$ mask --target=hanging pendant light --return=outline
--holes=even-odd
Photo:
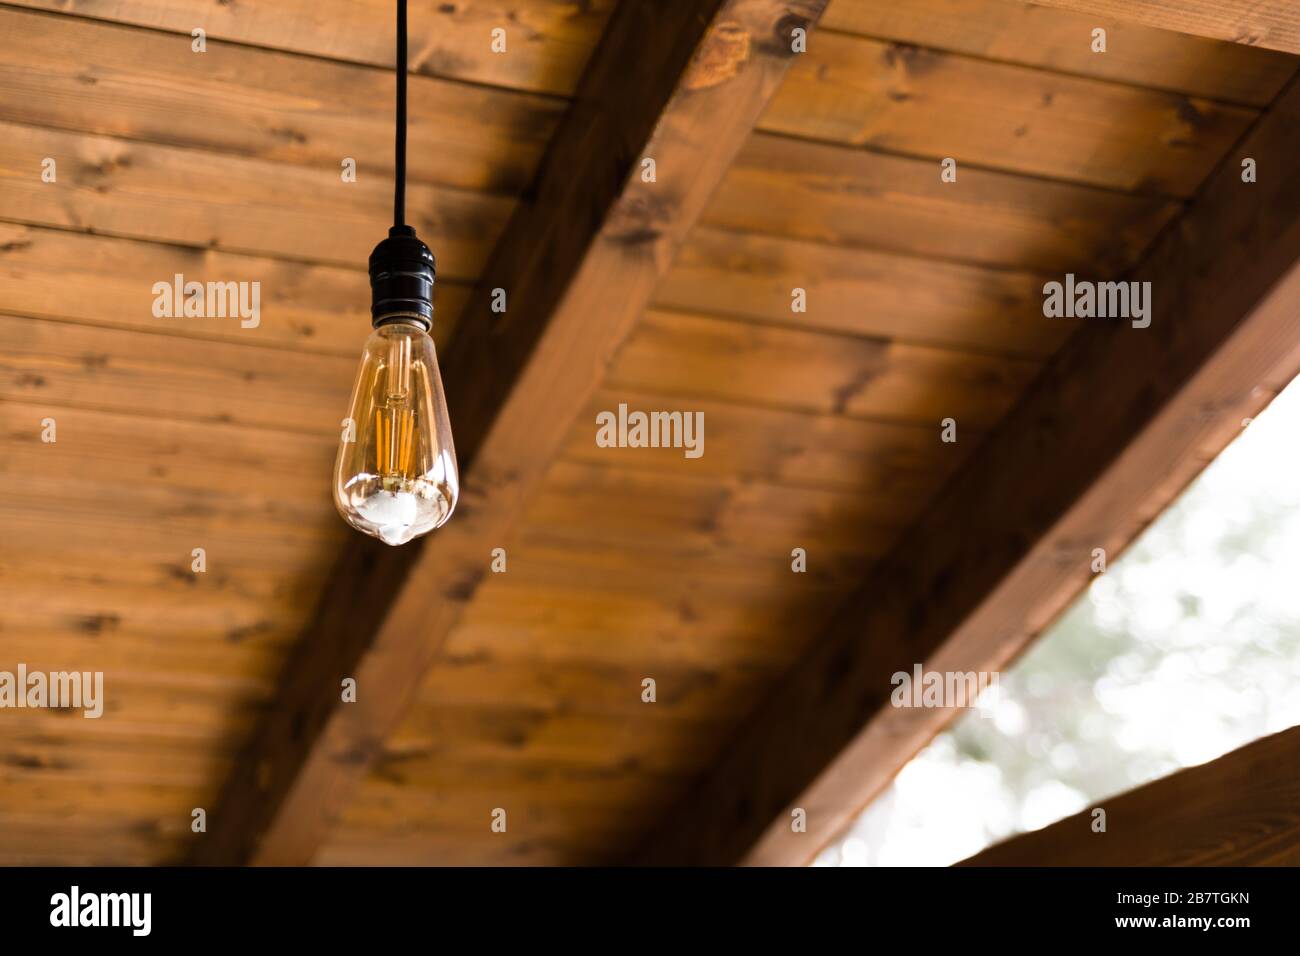
[[[404,219],[407,58],[406,0],[397,0],[397,69],[394,225],[369,258],[373,332],[365,344],[336,460],[334,496],[340,514],[349,525],[392,545],[401,545],[444,524],[454,511],[459,489],[458,470],[448,415],[433,342],[429,334],[433,317],[434,256]]]

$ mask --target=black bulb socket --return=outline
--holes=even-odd
[[[429,247],[417,237],[415,230],[409,226],[395,226],[390,229],[388,237],[378,243],[369,257],[369,273],[372,292],[372,325],[376,328],[393,322],[406,322],[420,325],[426,333],[431,329],[433,314],[433,288],[435,280],[435,259]]]

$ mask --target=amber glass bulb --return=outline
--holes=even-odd
[[[377,328],[366,342],[339,448],[335,470],[335,502],[343,518],[355,528],[392,545],[399,545],[442,525],[451,516],[458,497],[458,470],[444,395],[432,339],[419,325],[396,321]]]

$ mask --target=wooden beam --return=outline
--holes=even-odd
[[[444,362],[445,382],[464,479],[458,514],[425,545],[390,549],[368,538],[353,540],[325,588],[315,621],[287,662],[276,700],[229,779],[191,858],[198,863],[306,864],[407,708],[446,636],[487,571],[492,548],[502,545],[530,492],[564,445],[570,429],[676,251],[746,138],[791,61],[791,31],[815,24],[825,0],[676,0],[658,4],[620,4],[544,160],[531,195],[509,222]],[[493,287],[507,289],[508,312],[498,316],[488,309]],[[357,679],[357,703],[340,704],[340,680]],[[642,179],[642,157],[656,160],[656,182]]]
[[[1116,554],[1300,367],[1300,88],[1294,82],[1243,143],[1228,154],[1184,219],[1166,231],[1129,279],[1152,282],[1153,314],[1147,329],[1114,320],[1088,319],[909,532],[811,646],[812,650],[769,694],[708,775],[649,838],[638,859],[656,863],[805,863],[848,822],[951,717],[952,711],[890,707],[891,675],[922,662],[928,671],[993,671],[1004,666],[1057,615],[1088,580],[1092,548]],[[1258,161],[1259,182],[1243,183],[1240,164],[1244,156]],[[791,832],[792,809],[807,812],[807,832]]]
[[[1034,0],[1035,5],[1052,7],[1140,24],[1170,31],[1293,53],[1300,53],[1300,9],[1290,0],[1142,0]]]
[[[1009,839],[956,865],[963,866],[1300,866],[1300,726],[1254,742],[1206,764],[1188,768],[1134,790],[1095,803],[1087,809],[1047,827]],[[1105,809],[1105,832],[1093,832],[1095,808]]]

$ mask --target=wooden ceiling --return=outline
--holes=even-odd
[[[1041,285],[1066,273],[1115,279],[1137,266],[1281,95],[1297,68],[1294,55],[1006,0],[833,0],[829,4],[734,0],[649,28],[629,0],[412,3],[409,217],[438,255],[437,326],[458,440],[469,450],[463,513],[397,568],[384,603],[366,606],[373,569],[340,578],[339,554],[362,554],[330,503],[331,458],[369,314],[365,256],[387,227],[391,182],[391,2],[328,0],[218,5],[191,0],[32,1],[0,5],[0,412],[6,444],[0,472],[0,669],[104,670],[108,701],[100,721],[60,712],[0,711],[0,864],[151,864],[270,845],[311,807],[320,826],[284,836],[288,862],[335,864],[589,863],[628,859],[672,818],[863,581],[881,566],[1080,326],[1042,315]],[[262,322],[154,318],[150,288],[174,276],[262,282]],[[595,415],[619,407],[704,412],[706,450],[598,448]],[[690,53],[713,50],[728,19],[807,25],[808,52],[789,56],[763,34],[741,56],[758,78],[738,87]],[[347,622],[372,618],[376,644],[356,647],[359,703],[339,706],[334,671],[304,690],[301,663],[330,657],[329,602],[351,601]],[[283,763],[253,760],[299,693],[333,700]],[[655,226],[651,252],[635,271],[619,257],[644,218]],[[505,282],[522,316],[499,320],[484,307],[483,291]],[[658,184],[623,183],[644,144],[658,160]],[[349,761],[315,756],[336,733],[366,741]],[[401,611],[436,598],[453,609],[425,615]],[[560,288],[528,270],[544,254]],[[209,811],[209,834],[190,832],[196,807]],[[1108,29],[1107,53],[1088,49],[1095,26]],[[957,183],[941,182],[938,163],[957,159]],[[508,571],[489,572],[493,547],[505,548]],[[628,115],[593,102],[596,82]],[[207,30],[207,53],[192,52],[190,30]],[[791,573],[794,548],[806,549],[808,573]],[[495,26],[506,28],[507,53],[489,48]],[[58,442],[41,442],[41,420],[53,417]],[[57,159],[57,183],[41,181],[44,158]],[[205,548],[207,572],[191,572],[193,548]],[[356,159],[357,182],[341,181],[343,158]],[[657,702],[642,702],[642,679],[656,680]],[[939,439],[946,418],[957,421],[957,443]],[[792,290],[806,290],[807,312],[792,312]],[[508,811],[506,833],[490,828],[496,807]]]

